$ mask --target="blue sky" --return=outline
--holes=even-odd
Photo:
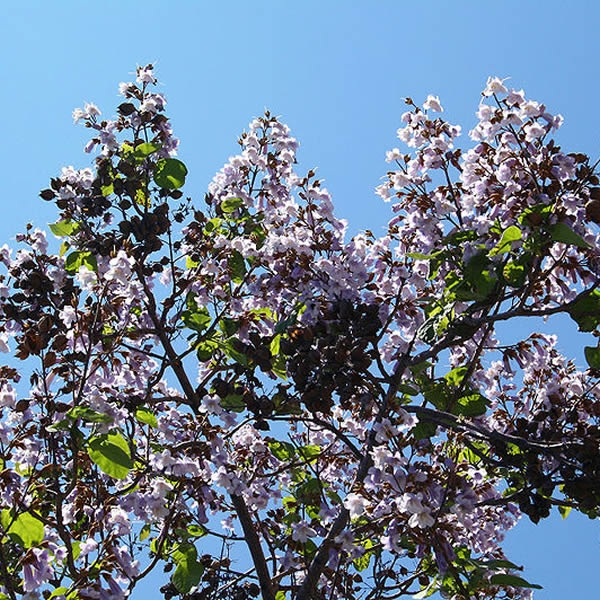
[[[382,233],[390,208],[372,193],[386,169],[385,151],[398,144],[395,135],[407,95],[421,103],[428,93],[439,94],[449,119],[469,130],[487,76],[511,77],[511,83],[566,118],[558,139],[565,148],[599,157],[600,123],[597,106],[600,93],[599,40],[600,5],[593,1],[429,1],[254,1],[229,0],[225,3],[194,1],[45,0],[4,3],[0,32],[2,91],[0,99],[4,143],[0,144],[0,173],[3,185],[0,243],[9,242],[28,220],[40,226],[56,220],[52,207],[38,199],[38,193],[64,165],[89,166],[90,158],[82,153],[87,131],[72,125],[71,111],[88,100],[110,115],[118,102],[117,83],[131,79],[136,65],[155,61],[176,133],[181,139],[180,155],[190,169],[187,192],[200,201],[211,177],[236,149],[236,138],[250,120],[268,108],[288,123],[301,143],[299,160],[305,169],[316,167],[333,195],[338,215],[349,220],[351,233],[366,228]],[[599,523],[572,514],[564,523],[557,517],[536,527],[523,522],[507,541],[515,562],[527,565],[526,577],[545,586],[535,597],[540,600],[589,599],[597,598],[595,572],[600,556]],[[577,355],[580,338],[562,331],[562,345]]]

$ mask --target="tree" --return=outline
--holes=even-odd
[[[501,550],[502,537],[523,513],[536,523],[555,508],[565,514],[573,508],[595,518],[600,511],[600,346],[585,347],[585,370],[558,352],[555,337],[533,332],[537,318],[565,312],[582,331],[600,336],[600,183],[587,155],[564,153],[550,136],[563,120],[493,77],[487,83],[468,151],[455,147],[460,128],[441,119],[440,99],[430,95],[421,107],[410,101],[398,137],[413,150],[388,152],[389,173],[377,192],[392,205],[393,217],[383,238],[366,231],[347,241],[328,194],[312,171],[300,176],[294,170],[297,143],[286,126],[267,112],[240,137],[241,150],[215,177],[201,206],[182,195],[188,168],[174,156],[177,147],[150,64],[137,70],[137,82],[121,84],[122,101],[115,120],[106,120],[92,103],[73,113],[93,134],[85,150],[97,153],[94,168],[65,168],[40,195],[58,206],[59,218],[49,229],[62,241],[59,252],[50,251],[44,232],[29,225],[17,251],[1,250],[0,346],[13,355],[0,370],[0,598],[114,599],[127,597],[138,582],[160,565],[171,575],[163,597],[191,600],[261,597],[266,600],[425,598],[438,591],[450,599],[529,598],[534,588]]]

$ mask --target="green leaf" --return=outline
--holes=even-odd
[[[135,192],[134,199],[136,203],[148,209],[151,205],[151,201],[149,197],[143,189],[137,189]]]
[[[59,596],[64,596],[68,593],[68,588],[64,586],[62,586],[57,588],[52,592],[48,598],[50,599]]]
[[[203,340],[198,343],[196,347],[196,351],[199,361],[204,362],[211,360],[214,355],[215,351],[219,349],[219,344],[215,341],[211,339]]]
[[[143,143],[136,146],[133,154],[134,158],[138,160],[142,160],[157,151],[162,147],[160,144],[147,143]]]
[[[116,479],[122,479],[126,478],[133,466],[129,447],[127,442],[123,436],[118,433],[109,433],[90,438],[88,442],[88,446],[87,450],[91,459],[100,469],[104,473]]]
[[[461,230],[450,234],[444,237],[443,242],[446,245],[460,246],[468,241],[472,241],[478,239],[479,235],[475,230]]]
[[[550,227],[549,230],[552,240],[556,242],[559,242],[585,249],[590,247],[588,243],[578,234],[573,231],[566,223],[560,222]]]
[[[307,506],[313,505],[314,506],[320,506],[322,486],[319,480],[315,478],[312,478],[307,481],[299,485],[296,490],[296,498],[298,503]]]
[[[204,232],[205,234],[209,234],[216,230],[218,230],[221,226],[223,222],[223,220],[219,218],[213,218],[208,221],[207,222],[204,228]]]
[[[548,217],[552,212],[553,205],[540,203],[524,210],[522,214],[518,218],[519,223],[531,226],[537,226],[546,221]]]
[[[237,319],[233,319],[224,317],[219,321],[219,327],[226,337],[230,337],[234,335],[239,331],[240,327],[240,323]]]
[[[234,250],[228,259],[228,264],[231,274],[232,281],[237,284],[241,283],[243,281],[246,271],[246,267],[244,258],[242,254],[238,251]]]
[[[567,518],[570,513],[572,509],[572,507],[559,505],[558,508],[560,514],[563,520]]]
[[[308,461],[312,461],[321,455],[322,450],[320,446],[316,445],[305,445],[307,446],[302,446],[298,448],[298,452],[303,459]]]
[[[113,421],[112,417],[105,414],[99,413],[88,407],[82,406],[76,406],[67,411],[66,415],[73,419],[81,419],[88,422],[97,423],[108,423]]]
[[[136,420],[141,423],[146,424],[152,427],[152,428],[156,428],[158,425],[157,419],[150,409],[141,407],[136,410],[135,415]]]
[[[74,561],[75,559],[76,561],[79,557],[81,552],[81,542],[79,541],[75,541],[71,542],[71,549]]]
[[[147,522],[142,528],[140,531],[139,537],[139,541],[143,541],[148,538],[151,532],[151,525]]]
[[[454,395],[453,391],[448,386],[445,382],[440,381],[438,382],[433,382],[423,388],[423,395],[428,403],[430,403],[439,410],[446,410]]]
[[[450,322],[450,317],[452,313],[452,309],[447,309],[436,313],[427,319],[419,328],[416,335],[419,339],[428,344],[433,344],[438,337],[444,333]]]
[[[357,571],[363,571],[368,568],[371,558],[374,554],[374,551],[370,550],[375,544],[370,540],[366,540],[363,546],[366,552],[361,556],[353,560],[353,564]]]
[[[177,567],[171,578],[172,582],[180,594],[187,594],[195,586],[199,583],[205,568],[197,559],[197,552],[195,547],[189,543],[181,543],[173,553],[172,557]]]
[[[267,444],[271,452],[278,460],[283,461],[288,461],[292,459],[296,454],[296,450],[294,445],[288,442],[281,441],[275,440],[270,440]]]
[[[188,171],[184,163],[177,159],[172,158],[160,159],[156,164],[154,172],[154,182],[160,187],[164,189],[180,189],[185,183],[186,176]]]
[[[235,339],[230,339],[221,345],[222,350],[231,358],[240,364],[246,366],[248,365],[248,357],[243,353],[239,351],[234,347]]]
[[[493,585],[499,585],[515,587],[535,589],[543,589],[542,586],[536,584],[532,584],[528,582],[522,578],[514,575],[506,574],[495,574],[490,579],[490,583]]]
[[[456,387],[460,387],[463,383],[464,378],[468,372],[468,367],[462,366],[453,369],[446,374],[444,378],[449,385]]]
[[[598,347],[585,347],[584,352],[586,360],[590,368],[595,369],[600,369],[600,346]]]
[[[406,257],[415,259],[416,260],[430,260],[433,256],[433,254],[425,254],[417,252],[409,252],[411,253],[406,253]]]
[[[493,249],[489,252],[489,256],[494,256],[510,252],[512,248],[512,244],[521,240],[522,238],[522,232],[517,226],[511,225],[503,232],[500,240]]]
[[[575,302],[568,308],[568,313],[572,319],[576,321],[579,326],[579,330],[583,332],[593,332],[600,322],[600,290],[595,289],[590,292],[585,292],[579,295]]]
[[[212,321],[211,315],[206,307],[196,307],[194,310],[187,310],[182,313],[181,318],[185,326],[200,333],[208,327]]]
[[[186,259],[185,268],[189,270],[198,267],[200,263],[197,261],[193,260],[190,256],[186,256]]]
[[[236,197],[232,198],[227,198],[222,201],[220,207],[223,213],[231,213],[243,206],[244,202],[242,199],[243,198]]]
[[[190,536],[198,538],[208,535],[208,530],[205,528],[199,525],[192,524],[187,527],[187,532],[188,532]]]
[[[490,269],[490,263],[485,253],[480,253],[473,256],[465,266],[463,275],[474,296],[471,298],[463,298],[466,300],[473,299],[478,300],[482,300],[488,297],[494,289],[497,281],[495,274]]]
[[[230,411],[239,413],[245,410],[246,406],[242,399],[242,396],[237,394],[230,394],[221,400],[220,404],[223,409]]]
[[[414,387],[410,385],[406,384],[399,384],[397,387],[398,392],[411,396],[415,396],[418,395],[419,391]]]
[[[49,224],[49,228],[54,235],[58,237],[67,237],[72,235],[78,232],[80,228],[80,222],[71,221],[70,219],[65,219],[55,223]]]
[[[44,538],[44,526],[42,522],[32,515],[26,512],[15,517],[13,511],[9,509],[4,509],[0,514],[0,522],[4,530],[9,536],[14,541],[27,549],[40,544]]]
[[[275,600],[286,600],[286,595],[284,591],[280,590],[276,593]]]
[[[90,251],[74,251],[67,256],[65,260],[65,270],[70,273],[78,273],[80,266],[86,266],[89,270],[97,273],[98,269],[96,258]]]
[[[134,152],[134,148],[129,143],[125,142],[121,145],[121,156],[126,157],[130,155]]]
[[[476,392],[462,396],[458,399],[456,404],[453,408],[452,413],[461,416],[473,417],[485,414],[488,404],[487,400],[481,393]]]
[[[524,264],[520,264],[514,260],[506,264],[503,268],[502,274],[507,283],[512,287],[517,288],[523,286],[526,280],[528,270]]]

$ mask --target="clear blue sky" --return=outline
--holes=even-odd
[[[45,0],[3,3],[0,34],[2,90],[0,104],[4,141],[0,146],[0,173],[3,190],[0,244],[8,241],[30,220],[41,226],[56,219],[51,206],[38,199],[38,193],[63,165],[89,166],[89,157],[82,153],[87,131],[72,125],[71,110],[89,100],[111,115],[118,101],[117,83],[131,79],[136,65],[155,62],[169,102],[169,113],[181,142],[180,155],[191,170],[187,192],[200,200],[209,180],[235,150],[237,136],[252,118],[267,108],[283,117],[301,143],[300,160],[304,168],[317,166],[334,198],[339,216],[349,219],[352,233],[365,228],[381,233],[390,209],[372,193],[386,169],[385,151],[397,144],[395,136],[406,95],[420,102],[429,93],[439,94],[449,118],[468,129],[473,123],[479,95],[489,74],[512,78],[512,83],[566,118],[559,139],[567,149],[600,156],[600,121],[597,108],[600,91],[600,3],[592,1],[407,1],[229,1],[224,3],[196,1]],[[573,514],[564,523],[557,518],[536,527],[523,522],[510,537],[508,547],[515,562],[527,565],[526,578],[544,585],[536,600],[593,600],[598,597],[596,571],[600,556],[599,524]],[[151,595],[155,580],[144,589]]]

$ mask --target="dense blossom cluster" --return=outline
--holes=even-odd
[[[506,339],[504,323],[567,313],[580,330],[598,336],[600,321],[600,183],[586,155],[564,153],[550,136],[563,120],[495,77],[487,81],[468,151],[457,146],[461,128],[443,120],[440,98],[429,96],[421,107],[410,101],[397,137],[412,151],[387,153],[391,169],[377,192],[394,210],[386,234],[378,239],[368,232],[345,239],[346,224],[334,216],[331,198],[313,171],[296,173],[297,142],[285,125],[268,113],[252,122],[239,141],[241,149],[213,179],[202,207],[182,195],[187,168],[176,156],[177,147],[151,65],[138,68],[136,81],[119,86],[124,99],[114,120],[106,120],[92,103],[72,114],[93,132],[85,151],[97,153],[94,169],[66,167],[40,195],[58,206],[59,219],[49,228],[62,242],[59,254],[51,252],[44,232],[32,226],[18,238],[19,249],[0,249],[0,351],[12,356],[0,370],[0,598],[116,599],[129,597],[139,581],[161,564],[169,574],[164,598],[285,600],[426,597],[437,592],[451,599],[530,598],[534,587],[502,553],[502,538],[523,513],[536,522],[556,507],[597,516],[600,509],[600,347],[585,347],[585,370],[559,353],[555,337],[534,333]]]

